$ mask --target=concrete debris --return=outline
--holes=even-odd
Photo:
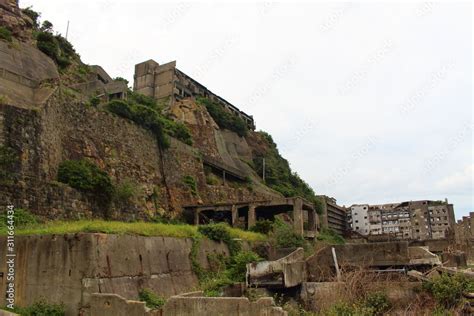
[[[295,286],[300,284],[306,280],[306,264],[304,258],[304,248],[298,248],[288,255],[275,261],[266,261],[248,264],[247,267],[247,286],[258,286],[287,288]]]

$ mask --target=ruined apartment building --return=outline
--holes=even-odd
[[[345,207],[337,205],[336,199],[323,195],[317,197],[319,197],[323,203],[322,204],[321,223],[321,227],[328,228],[336,232],[341,235],[345,235],[347,228],[347,211]]]
[[[252,116],[245,113],[232,104],[221,97],[213,93],[204,86],[183,72],[176,68],[176,61],[160,65],[155,60],[149,60],[135,65],[134,84],[134,90],[144,95],[153,97],[158,100],[166,100],[170,105],[178,100],[191,97],[206,97],[220,104],[231,113],[243,119],[251,130],[255,130],[255,124]]]
[[[387,235],[399,239],[419,240],[434,239],[443,239],[447,237],[449,232],[453,230],[455,221],[454,214],[453,205],[447,202],[423,200],[421,201],[414,201],[375,205],[364,204],[356,205],[352,205],[348,214],[348,222],[352,230],[364,235]]]
[[[458,220],[454,227],[454,231],[456,244],[463,245],[469,245],[474,244],[474,212],[470,212],[468,216],[463,216],[462,219]]]

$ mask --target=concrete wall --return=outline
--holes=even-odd
[[[116,294],[102,294],[96,293],[92,295],[91,300],[90,316],[98,315],[103,316],[144,316],[161,315],[161,311],[152,311],[147,308],[146,307],[144,302],[133,300],[128,300]]]
[[[335,303],[337,303],[336,300],[343,291],[341,290],[345,285],[341,282],[306,282],[301,285],[300,296],[303,306],[309,311],[319,311],[322,309],[327,308]],[[374,291],[381,291],[387,294],[388,299],[393,303],[405,305],[415,296],[417,289],[421,286],[420,282],[403,282],[392,281],[388,282],[373,282],[367,285]]]
[[[81,309],[88,310],[92,293],[115,293],[129,299],[137,299],[139,290],[143,288],[150,288],[160,295],[167,297],[192,290],[198,285],[198,280],[192,271],[189,255],[193,241],[189,239],[158,237],[148,237],[125,235],[85,234],[30,236],[17,236],[15,241],[16,251],[16,302],[18,306],[29,305],[43,296],[52,302],[65,303],[67,307],[67,315],[77,315]],[[228,253],[227,246],[203,239],[197,257],[202,267],[209,267],[207,253]],[[5,276],[0,279],[0,292],[5,293],[6,283],[6,260],[1,260],[0,271]],[[0,249],[0,257],[5,258],[5,249],[3,245]],[[1,236],[0,245],[6,244],[6,237]],[[5,305],[4,296],[0,300],[0,305]]]
[[[54,89],[39,86],[40,83],[46,80],[56,81],[59,76],[54,62],[42,52],[26,43],[18,42],[15,47],[8,43],[0,40],[0,96],[5,99],[11,104],[22,106],[29,106],[41,103],[49,96],[49,92]]]
[[[306,268],[308,276],[308,280],[316,282],[332,280],[335,275],[335,267],[331,251],[332,246],[335,248],[339,266],[343,267],[348,266],[405,266],[410,262],[408,248],[408,243],[403,240],[398,242],[388,242],[360,244],[352,244],[329,246],[322,249],[310,257],[306,261]]]
[[[213,297],[191,296],[174,296],[167,301],[162,310],[163,315],[170,316],[207,316],[211,315],[220,316],[285,316],[288,314],[282,308],[276,307],[273,298],[269,297],[261,298],[254,302],[249,301],[247,297]]]

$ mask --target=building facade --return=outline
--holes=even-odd
[[[317,197],[322,201],[321,226],[321,227],[330,229],[341,235],[345,234],[348,228],[347,224],[348,222],[347,215],[347,211],[345,207],[337,205],[337,202],[334,198],[322,195]]]
[[[369,210],[369,204],[362,204],[360,205],[352,205],[350,208],[350,218],[349,223],[352,228],[352,230],[357,232],[363,235],[367,235],[370,233]]]
[[[375,205],[352,205],[350,208],[350,217],[349,224],[352,230],[364,235],[384,235],[399,239],[419,240],[436,239],[445,239],[454,228],[455,220],[453,206],[447,202],[437,201],[422,200],[420,201],[409,201],[405,202]]]

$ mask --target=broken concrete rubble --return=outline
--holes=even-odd
[[[283,287],[284,288],[293,287],[300,284],[306,280],[306,264],[304,260],[304,252],[303,248],[297,248],[295,251],[284,257],[274,261],[266,261],[247,264],[247,286]]]
[[[395,242],[372,243],[362,244],[353,244],[337,245],[323,248],[306,260],[306,268],[308,276],[308,281],[318,282],[332,280],[335,275],[335,265],[331,250],[334,246],[340,267],[374,267],[384,269],[391,267],[420,266],[427,266],[440,265],[441,262],[437,256],[422,247],[409,247],[407,242],[403,241]]]

